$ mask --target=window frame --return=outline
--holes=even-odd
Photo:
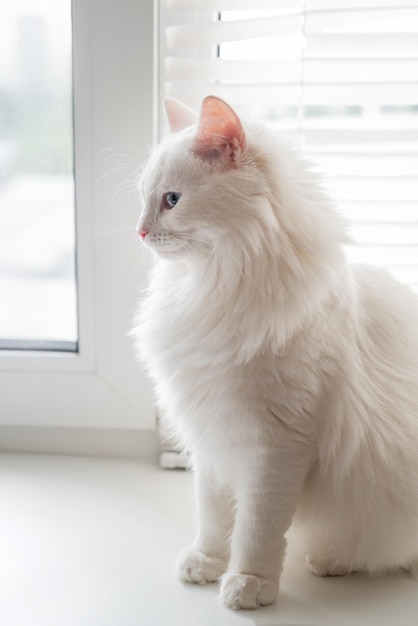
[[[136,361],[132,338],[129,333],[138,296],[145,283],[150,260],[138,245],[133,245],[137,215],[139,207],[135,193],[121,200],[117,207],[111,201],[115,193],[115,177],[108,176],[109,164],[103,155],[114,146],[125,146],[127,152],[133,149],[142,161],[153,141],[154,103],[154,0],[122,0],[116,4],[110,0],[73,0],[74,151],[76,194],[77,272],[79,330],[79,353],[0,351],[0,428],[21,426],[42,427],[151,430],[155,424],[155,409],[148,377]],[[121,228],[122,223],[132,225],[132,230]]]

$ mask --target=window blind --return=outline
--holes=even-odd
[[[348,218],[353,243],[346,250],[351,260],[385,266],[401,280],[418,290],[418,0],[247,0],[160,0],[160,96],[174,96],[197,110],[203,97],[212,94],[225,98],[241,115],[267,119],[299,145],[321,172],[338,209]]]

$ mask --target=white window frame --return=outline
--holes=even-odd
[[[139,206],[135,193],[115,205],[115,179],[105,174],[117,163],[105,159],[106,150],[122,146],[128,151],[136,148],[143,159],[153,141],[154,97],[154,29],[153,0],[121,0],[116,3],[111,0],[73,0],[74,113],[77,241],[77,266],[79,309],[79,353],[69,353],[0,351],[0,449],[5,447],[7,430],[19,428],[19,436],[23,438],[36,427],[71,429],[149,430],[154,428],[155,412],[150,383],[145,373],[136,362],[132,339],[128,334],[139,293],[145,282],[149,261],[139,244],[134,246],[135,226]],[[121,232],[129,220],[133,231]]]

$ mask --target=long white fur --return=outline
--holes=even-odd
[[[149,368],[161,407],[183,446],[191,452],[195,474],[198,512],[198,535],[192,547],[179,560],[179,575],[186,581],[202,583],[222,577],[221,594],[231,608],[252,608],[275,601],[285,548],[284,534],[293,520],[303,529],[310,567],[318,574],[414,568],[418,561],[418,316],[416,296],[381,270],[348,266],[344,255],[345,227],[305,162],[266,126],[245,123],[245,145],[235,152],[234,165],[196,154],[197,125],[170,134],[155,151],[144,171],[140,185],[144,206],[139,225],[150,230],[144,242],[155,251],[157,259],[135,328],[140,355]],[[170,211],[161,209],[161,196],[170,190],[183,193],[177,205]],[[178,104],[182,129],[188,115]],[[175,126],[175,105],[171,104],[171,125]]]

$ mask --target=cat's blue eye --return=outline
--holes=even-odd
[[[163,198],[163,204],[164,208],[168,209],[172,209],[178,202],[181,196],[182,195],[178,192],[171,191],[166,193]]]

